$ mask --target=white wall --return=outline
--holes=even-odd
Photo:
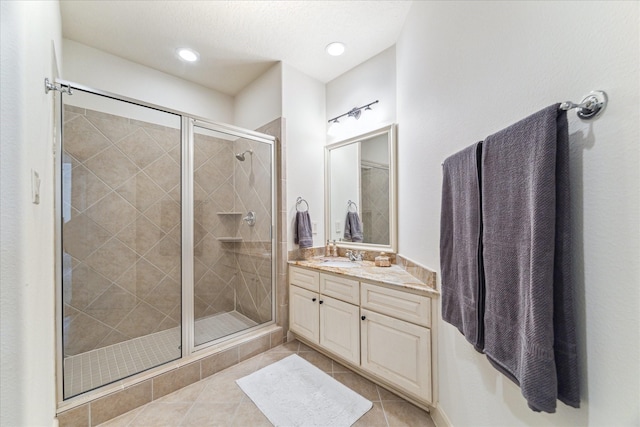
[[[286,149],[286,171],[287,223],[289,227],[289,234],[288,250],[298,248],[293,242],[293,227],[296,211],[296,197],[303,197],[309,204],[309,210],[312,223],[317,223],[317,234],[313,235],[313,246],[324,246],[324,150],[326,130],[325,125],[325,86],[320,82],[310,77],[287,64],[283,64],[283,78],[282,97],[283,115],[285,119]]]
[[[43,82],[45,77],[53,78],[57,66],[52,58],[55,44],[59,60],[61,41],[61,24],[58,1],[26,2],[9,2],[1,1],[1,77],[0,214],[1,273],[0,300],[0,368],[0,426],[51,426],[55,416],[55,333],[54,314],[55,304],[54,256],[53,143],[53,93],[45,94]],[[32,204],[30,193],[30,169],[38,170],[42,181],[40,204]]]
[[[439,352],[440,404],[455,427],[475,425],[510,426],[623,426],[640,424],[639,290],[640,196],[640,137],[639,2],[414,2],[397,46],[399,147],[400,253],[439,271],[439,227],[441,180],[441,161],[451,154],[552,103],[568,100],[579,102],[590,90],[606,90],[611,102],[601,118],[591,122],[580,122],[573,111],[568,113],[571,147],[574,274],[576,278],[579,350],[582,366],[582,407],[578,411],[559,403],[557,414],[538,414],[529,410],[517,387],[491,367],[485,357],[475,352],[456,329],[440,321]]]
[[[232,97],[202,86],[107,53],[71,40],[64,39],[64,66],[63,79],[88,86],[95,89],[106,91],[209,119],[216,122],[233,123],[234,107]]]
[[[338,148],[331,151],[331,162],[330,175],[332,184],[330,190],[331,198],[330,202],[331,206],[331,216],[329,224],[330,238],[332,240],[340,241],[344,239],[344,233],[349,199],[361,207],[360,158],[360,143],[353,143]]]
[[[326,84],[326,117],[325,124],[329,130],[327,137],[328,144],[365,133],[395,122],[396,118],[396,57],[395,47],[391,47]],[[376,100],[380,100],[378,104],[373,105],[371,111],[362,111],[361,117],[357,120],[347,117],[340,119],[340,123],[329,126],[326,121],[347,112],[353,108],[368,104]]]
[[[282,63],[277,63],[237,94],[234,100],[234,120],[233,124],[248,129],[254,130],[282,116]]]

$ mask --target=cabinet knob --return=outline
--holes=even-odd
[[[361,316],[361,320],[364,320],[362,321],[366,320],[366,316],[364,315],[363,315]]]
[[[319,304],[323,304],[323,300],[321,300],[320,299]]]
[[[312,302],[315,302],[317,300],[314,296],[314,298],[312,298]]]

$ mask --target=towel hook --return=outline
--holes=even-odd
[[[306,211],[310,210],[309,209],[309,205],[307,201],[301,197],[298,197],[296,201],[296,211],[301,212],[306,212],[304,211],[300,211],[298,208],[300,204],[304,202],[306,205]]]
[[[347,208],[349,212],[358,212],[358,207],[356,203],[350,200],[348,200]],[[355,210],[353,211],[349,210],[353,207]]]
[[[590,120],[600,115],[606,107],[608,100],[606,93],[603,91],[592,91],[584,98],[580,104],[576,104],[570,101],[562,102],[559,108],[565,111],[576,108],[578,117],[585,120]]]

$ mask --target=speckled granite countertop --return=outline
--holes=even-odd
[[[305,260],[294,260],[288,261],[289,265],[303,267],[332,273],[345,276],[350,278],[361,279],[368,281],[409,289],[423,293],[429,296],[436,296],[440,293],[415,277],[398,265],[393,265],[390,267],[377,267],[373,261],[359,261],[354,263],[358,266],[352,267],[343,267],[334,265],[339,263],[352,264],[347,258],[331,257],[316,257]]]

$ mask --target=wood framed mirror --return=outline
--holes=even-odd
[[[397,252],[397,242],[396,125],[394,124],[326,146],[325,154],[325,240],[335,241],[338,246],[351,249],[391,252]],[[353,223],[355,216],[360,220],[361,234]]]

